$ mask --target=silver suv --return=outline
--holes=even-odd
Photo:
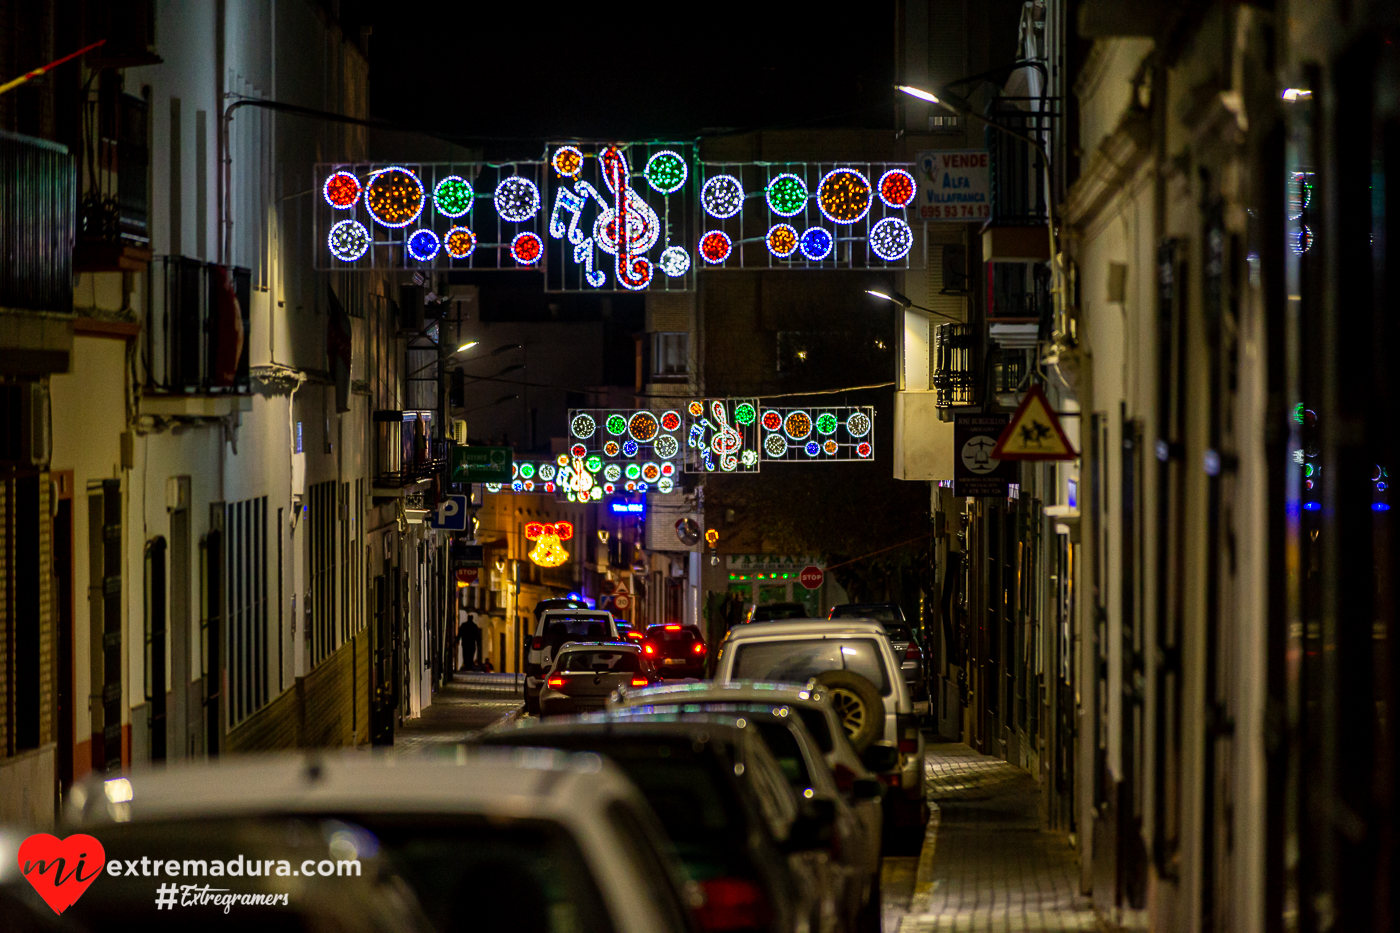
[[[563,645],[573,642],[621,642],[621,637],[610,611],[575,609],[553,609],[541,614],[531,635],[526,636],[525,653],[525,705],[528,712],[539,713],[539,694],[544,682],[544,677],[551,667],[555,656]]]

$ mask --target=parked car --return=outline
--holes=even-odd
[[[630,643],[575,642],[561,648],[545,678],[539,697],[540,715],[545,716],[602,710],[609,695],[621,686],[640,688],[659,682],[660,678],[640,645]]]
[[[915,700],[921,700],[927,697],[927,679],[924,667],[924,652],[906,619],[900,606],[894,603],[877,603],[857,604],[839,604],[830,610],[829,619],[850,618],[867,618],[881,623],[890,639],[897,657],[901,658],[901,667],[905,681],[909,686]]]
[[[759,605],[754,605],[749,608],[745,622],[760,622],[794,618],[805,618],[808,614],[808,610],[804,604],[797,602],[784,602]]]
[[[380,850],[402,871],[425,912],[439,931],[509,929],[515,933],[544,933],[557,929],[633,931],[692,930],[687,883],[653,811],[619,770],[595,755],[457,749],[450,756],[384,758],[362,753],[249,756],[147,771],[76,786],[62,837],[76,830],[115,841],[139,830],[143,848],[129,850],[140,855],[198,851],[204,839],[266,828],[283,835],[291,820],[316,830],[323,858],[346,860]],[[321,877],[296,883],[294,903],[321,884]],[[176,911],[170,929],[187,929],[189,916]],[[260,911],[243,916],[243,927],[264,922]],[[340,929],[333,924],[315,924],[314,929]]]
[[[533,612],[536,623],[544,612],[563,609],[587,610],[591,608],[587,602],[581,599],[569,597],[555,597],[537,600]]]
[[[707,659],[707,646],[701,633],[697,627],[673,623],[647,627],[643,648],[646,655],[664,676],[671,676],[699,678],[704,676]]]
[[[744,721],[667,722],[642,717],[608,714],[546,721],[525,721],[488,731],[478,739],[484,744],[535,747],[597,752],[611,759],[631,778],[659,816],[688,873],[704,892],[704,903],[696,910],[700,927],[712,931],[761,930],[773,933],[822,933],[822,894],[813,864],[828,847],[834,813],[795,796],[757,729]]]
[[[434,928],[410,882],[397,871],[387,853],[376,854],[369,831],[345,821],[298,814],[269,814],[256,818],[183,814],[157,819],[60,828],[56,833],[64,839],[77,830],[98,838],[104,855],[89,852],[85,869],[69,857],[49,877],[68,871],[67,887],[77,886],[71,875],[75,872],[94,881],[59,917],[24,876],[14,854],[29,833],[0,831],[0,899],[0,929],[8,933],[84,933],[115,930],[171,931],[198,930],[334,930],[344,933],[433,933]],[[178,891],[168,910],[157,908],[159,888],[186,885],[209,886],[219,891],[211,896],[255,895],[272,903],[230,904],[227,914],[215,899],[199,905],[184,902],[189,892]],[[306,863],[340,864],[352,849],[360,869],[302,880],[299,869]],[[239,877],[208,877],[209,863],[234,864],[241,858]],[[289,865],[286,878],[260,870],[268,862]],[[123,878],[90,863],[95,859],[106,864],[116,861]],[[141,874],[142,858],[155,860],[155,874]],[[206,874],[183,875],[185,866],[205,865]],[[124,865],[138,865],[135,878],[125,877]],[[175,874],[160,871],[171,860],[180,866]],[[257,877],[243,873],[242,866],[259,868]],[[298,866],[298,877],[290,877],[291,866]]]
[[[913,709],[913,700],[889,639],[880,623],[866,620],[828,620],[806,619],[732,628],[719,648],[714,680],[721,683],[752,680],[803,683],[813,679],[826,688],[851,744],[861,753],[878,738],[894,744],[900,753],[896,766],[881,777],[890,788],[883,801],[887,835],[905,849],[915,848],[921,841],[928,814],[924,791],[924,740]]]
[[[680,721],[731,721],[738,715],[757,728],[795,793],[801,798],[830,802],[834,811],[833,836],[829,856],[817,865],[823,890],[835,894],[833,907],[842,930],[880,933],[880,823],[877,817],[869,827],[840,790],[821,751],[795,711],[785,705],[747,704],[748,709],[709,709],[691,712],[689,706],[640,706],[617,710],[618,714],[665,718]],[[874,798],[878,803],[879,783],[871,781]]]
[[[622,641],[611,613],[606,611],[573,609],[548,609],[539,615],[534,632],[525,636],[525,705],[528,712],[539,713],[538,701],[544,674],[552,666],[554,656],[563,645],[573,641],[608,642]]]

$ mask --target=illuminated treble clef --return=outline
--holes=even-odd
[[[723,403],[719,401],[711,401],[711,412],[719,426],[711,441],[711,446],[718,455],[721,469],[726,472],[732,472],[737,468],[738,462],[737,452],[742,445],[742,435],[737,429],[729,424]]]
[[[587,501],[590,497],[594,482],[593,478],[584,465],[583,459],[578,457],[572,457],[573,466],[572,470],[573,474],[569,481],[569,487],[577,496],[577,501]]]
[[[659,239],[659,217],[630,186],[630,174],[625,155],[617,147],[609,147],[599,156],[604,180],[615,196],[616,208],[599,216],[602,234],[598,236],[600,246],[611,253],[609,246],[615,244],[616,272],[619,283],[629,290],[639,290],[647,287],[653,275],[652,263],[644,255]]]

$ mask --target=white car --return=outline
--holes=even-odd
[[[441,931],[472,928],[526,931],[611,929],[621,933],[692,930],[690,891],[655,814],[619,769],[599,756],[540,749],[497,750],[457,748],[452,756],[386,758],[361,752],[250,756],[149,771],[77,785],[72,795],[65,832],[82,831],[103,839],[105,826],[164,825],[185,836],[220,827],[250,828],[292,818],[343,827],[329,835],[329,857],[344,861],[367,849],[385,850],[410,882],[424,910]],[[287,885],[311,887],[317,881],[292,878]]]
[[[552,668],[554,657],[562,646],[571,642],[620,642],[622,638],[611,613],[600,610],[560,608],[544,611],[537,620],[534,632],[525,636],[525,705],[528,712],[539,713],[539,695],[546,673]]]
[[[802,684],[814,679],[827,691],[849,740],[859,753],[881,738],[899,748],[898,764],[882,776],[890,790],[884,801],[887,836],[897,836],[904,847],[913,848],[921,841],[928,816],[924,776],[924,739],[915,715],[911,693],[901,673],[901,659],[896,657],[884,628],[875,621],[800,619],[748,624],[731,629],[718,649],[715,682],[760,681]]]

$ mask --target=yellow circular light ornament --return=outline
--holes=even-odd
[[[863,218],[869,210],[872,200],[872,187],[868,179],[860,172],[851,168],[837,168],[826,174],[818,185],[817,198],[819,209],[828,220],[840,224],[852,224]]]
[[[423,209],[426,199],[424,187],[416,175],[408,169],[400,166],[390,166],[372,174],[363,195],[365,205],[371,217],[382,226],[393,228],[405,227],[417,220]]]

